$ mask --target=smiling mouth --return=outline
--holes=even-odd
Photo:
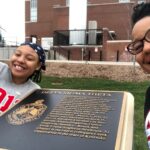
[[[14,64],[15,69],[19,71],[25,70],[25,68],[19,65]]]

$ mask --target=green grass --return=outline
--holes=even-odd
[[[144,102],[145,92],[148,86],[149,86],[149,82],[148,81],[142,82],[120,82],[109,80],[97,78],[66,78],[48,77],[44,76],[40,85],[43,88],[63,89],[75,89],[94,90],[104,90],[123,91],[127,91],[133,94],[135,100],[134,102],[135,106],[134,127],[134,149],[137,150],[147,150],[147,143],[144,131],[143,116]]]

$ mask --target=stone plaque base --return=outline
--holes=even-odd
[[[56,150],[78,150],[76,149],[85,150],[92,150],[90,149],[99,150],[132,150],[133,132],[134,99],[132,95],[129,92],[115,91],[82,90],[44,89],[41,90],[37,90],[31,94],[10,110],[2,116],[0,118],[1,125],[0,128],[0,146],[2,149],[17,150],[42,150],[40,149],[49,150],[47,149]]]

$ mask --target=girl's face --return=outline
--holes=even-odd
[[[24,45],[19,47],[18,47],[15,52],[10,59],[10,68],[12,75],[12,79],[14,83],[19,84],[23,83],[27,81],[28,77],[32,75],[36,69],[39,69],[40,65],[38,54],[30,47],[28,45]]]

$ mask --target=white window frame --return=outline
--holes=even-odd
[[[119,3],[126,3],[130,2],[130,0],[119,0]]]
[[[66,6],[69,6],[70,4],[70,0],[66,0]]]
[[[37,0],[30,0],[30,21],[33,22],[37,22]]]
[[[145,2],[145,0],[138,0],[138,4],[143,3],[141,2]]]

